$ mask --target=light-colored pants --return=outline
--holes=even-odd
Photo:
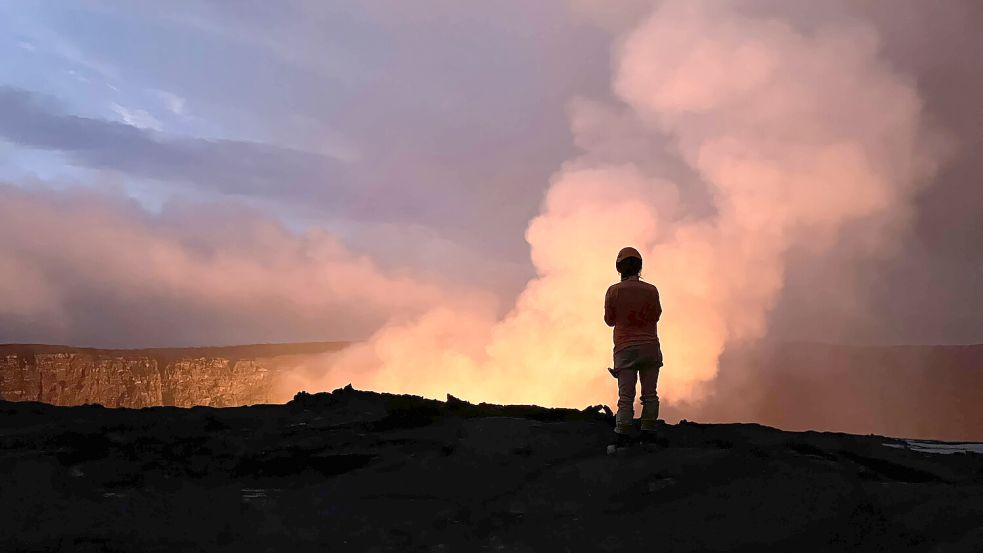
[[[642,406],[641,421],[642,430],[655,430],[659,412],[659,400],[657,392],[657,385],[660,368],[649,368],[641,370],[623,369],[618,372],[618,386],[619,390],[618,409],[616,417],[616,432],[623,433],[629,433],[634,412],[634,403],[636,388],[636,381],[641,379],[641,393],[640,398]]]
[[[637,380],[641,380],[641,391],[640,398],[642,406],[641,421],[642,430],[655,430],[659,412],[659,400],[657,392],[657,384],[662,361],[661,351],[658,344],[632,346],[615,354],[615,371],[617,375],[619,394],[615,431],[619,433],[630,433],[634,410],[634,404]]]

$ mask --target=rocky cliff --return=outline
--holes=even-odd
[[[200,405],[223,407],[272,402],[277,375],[285,368],[294,365],[300,357],[337,351],[346,345],[340,342],[236,346],[212,348],[178,348],[131,350],[107,350],[40,345],[0,345],[0,399],[19,401],[39,401],[51,404],[67,406],[95,403],[110,407],[189,406]]]

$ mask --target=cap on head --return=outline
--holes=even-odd
[[[642,260],[640,253],[635,248],[631,247],[625,247],[620,250],[617,257],[616,263],[620,263],[622,260],[633,257]]]

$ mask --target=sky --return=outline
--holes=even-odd
[[[471,2],[427,0],[235,2],[216,0],[177,0],[166,5],[95,0],[68,2],[17,0],[0,6],[0,340],[108,347],[150,347],[320,340],[363,340],[368,347],[344,362],[367,367],[379,384],[429,392],[428,383],[406,382],[409,361],[443,367],[471,383],[479,374],[498,373],[503,397],[512,371],[570,364],[574,353],[599,364],[610,343],[598,311],[620,246],[634,244],[647,256],[643,275],[667,297],[665,338],[677,342],[675,362],[692,367],[674,383],[681,399],[699,397],[699,385],[714,378],[718,354],[736,344],[758,340],[883,344],[962,344],[983,342],[983,160],[983,36],[983,8],[972,0],[836,2],[735,1],[731,3],[570,0]],[[550,394],[546,372],[528,388],[536,399]],[[561,389],[556,401],[582,391]]]
[[[109,204],[132,199],[127,208],[150,225],[172,210],[195,209],[202,212],[196,223],[207,224],[207,212],[252,211],[232,225],[261,218],[298,236],[311,231],[325,231],[390,274],[419,273],[445,281],[467,280],[480,287],[515,295],[532,273],[523,236],[525,223],[535,214],[551,173],[574,149],[566,127],[565,98],[602,88],[608,36],[557,1],[530,9],[517,2],[464,9],[452,2],[432,2],[418,10],[397,2],[362,3],[283,2],[274,9],[264,3],[180,2],[167,11],[118,2],[4,2],[0,115],[0,177],[6,186],[33,191],[46,207],[79,192],[96,193]],[[0,336],[3,340],[62,341],[115,346],[314,339],[358,339],[373,328],[348,319],[351,314],[331,309],[311,325],[276,320],[260,331],[251,320],[234,330],[226,315],[184,304],[173,319],[162,314],[133,328],[133,318],[155,317],[156,306],[135,306],[56,284],[63,297],[57,316],[1,317]],[[566,56],[579,47],[591,58]],[[6,283],[11,294],[26,283]],[[106,306],[96,315],[89,308],[92,303]]]

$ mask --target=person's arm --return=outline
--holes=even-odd
[[[607,291],[605,296],[604,313],[604,320],[607,325],[611,327],[615,326],[614,293],[613,287],[610,287]]]
[[[662,312],[662,308],[661,304],[660,297],[658,290],[656,288],[655,293],[655,321],[657,322],[660,320]]]

